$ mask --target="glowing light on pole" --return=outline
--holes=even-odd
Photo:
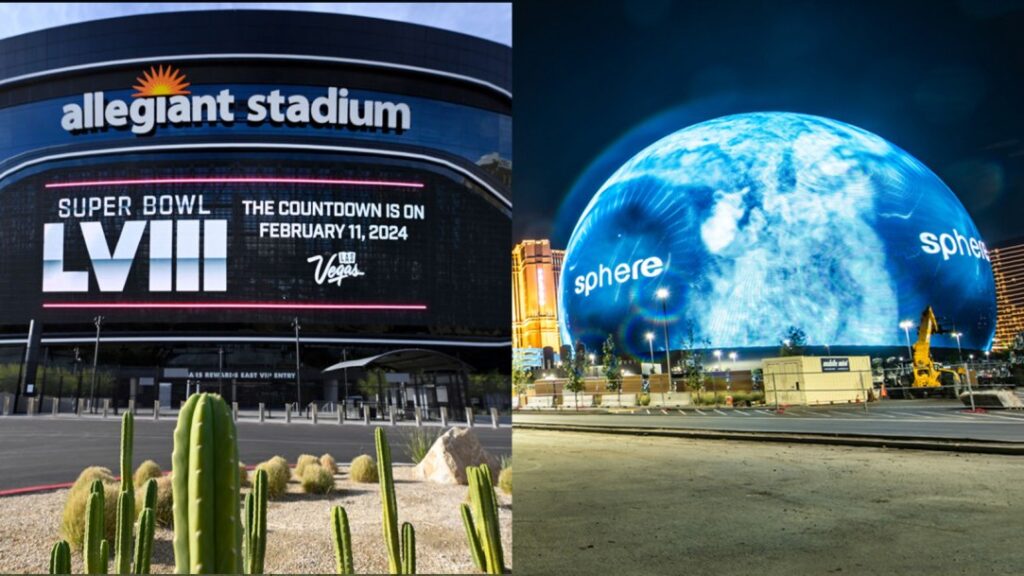
[[[909,337],[909,330],[913,325],[912,321],[908,320],[904,320],[899,323],[899,327],[904,329],[908,350],[908,358],[913,358],[913,353],[910,342]]]
[[[653,343],[654,337],[654,332],[648,332],[644,335],[649,344],[650,356],[652,366],[654,362]]]
[[[665,288],[659,288],[656,292],[656,297],[662,302],[663,318],[663,328],[665,344],[666,365],[666,369],[670,384],[672,384],[672,379],[670,359],[670,348],[667,327],[667,299],[669,295],[669,291]],[[674,386],[671,390],[675,391]]]
[[[957,342],[958,352],[958,359],[961,364],[963,363],[962,356],[961,343],[962,332],[953,332],[951,335],[955,338]]]

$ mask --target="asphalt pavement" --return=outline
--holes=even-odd
[[[890,400],[869,404],[866,410],[862,404],[806,407],[791,407],[779,412],[770,407],[752,408],[701,407],[671,408],[642,408],[609,412],[577,412],[572,410],[527,412],[517,412],[513,420],[515,424],[677,429],[749,432],[817,434],[836,434],[997,442],[1024,442],[1024,411],[992,410],[981,413],[970,413],[960,402],[933,399],[929,400]]]
[[[36,415],[31,417],[20,415],[0,417],[0,490],[74,481],[83,468],[94,465],[107,467],[119,474],[120,417],[111,418]],[[334,421],[322,421],[316,425],[306,422],[284,423],[280,421],[261,423],[250,420],[239,420],[238,427],[240,459],[247,464],[256,464],[278,454],[293,463],[300,454],[332,454],[339,463],[344,463],[361,454],[375,454],[374,430],[379,424],[367,426],[360,421],[339,425]],[[155,460],[165,471],[171,468],[172,437],[175,421],[171,418],[163,418],[159,421],[137,416],[135,426],[134,467],[147,459]],[[511,455],[511,428],[506,424],[496,430],[479,418],[474,429],[484,449],[498,456]],[[417,428],[413,425],[387,426],[394,462],[411,462],[406,445],[407,439]],[[424,426],[424,430],[439,434],[443,430],[438,426]]]

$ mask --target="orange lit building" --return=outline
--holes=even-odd
[[[512,253],[513,275],[513,347],[519,349],[541,349],[551,346],[556,352],[559,348],[558,301],[558,285],[565,251],[552,249],[548,240],[524,240],[515,246]]]
[[[996,332],[992,347],[993,350],[1005,350],[1011,346],[1016,335],[1024,331],[1024,237],[989,250],[995,281],[997,305],[997,319]]]

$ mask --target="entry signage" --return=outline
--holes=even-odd
[[[188,379],[199,380],[216,380],[220,379],[235,380],[256,380],[260,381],[271,380],[295,380],[295,371],[273,371],[269,370],[239,371],[219,371],[215,370],[211,371],[189,370],[188,375]]]
[[[820,359],[822,372],[850,372],[850,360],[846,357],[824,357]]]

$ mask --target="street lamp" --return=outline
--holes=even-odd
[[[962,365],[962,353],[961,346],[960,341],[961,343],[962,332],[953,332],[951,335],[956,339],[958,348],[958,360]]]
[[[722,353],[720,350],[716,350],[712,353],[716,358],[716,365],[717,363],[716,371],[721,371],[720,361],[721,359]]]
[[[96,412],[95,403],[95,393],[97,377],[98,353],[100,342],[100,337],[103,315],[99,315],[94,318],[94,322],[96,326],[96,337],[95,342],[93,366],[90,393],[90,410],[93,414]]]
[[[908,350],[908,357],[913,359],[913,353],[910,342],[909,337],[909,330],[913,325],[912,321],[908,320],[904,320],[899,323],[899,327],[904,329]]]
[[[667,299],[669,295],[668,289],[664,288],[659,288],[656,292],[656,297],[662,302],[663,318],[663,327],[665,344],[666,364],[666,369],[670,384],[672,384],[672,379],[670,359],[670,348],[667,327]],[[672,391],[675,391],[674,386]]]
[[[301,326],[298,317],[294,317],[292,323],[295,333],[296,366],[296,386],[297,398],[296,409],[301,411],[301,381],[300,358],[300,332]]]
[[[731,390],[731,371],[735,369],[735,363],[738,355],[734,350],[728,354],[731,362],[731,365],[727,374],[727,390]]]
[[[716,350],[712,353],[716,358],[716,372],[721,372],[721,367],[720,362],[722,353],[720,350]],[[713,394],[715,401],[715,405],[718,406],[717,387],[717,378],[712,379],[713,390]]]
[[[649,345],[651,364],[653,365],[654,361],[653,346],[654,332],[647,332],[645,335],[646,340],[648,341]]]

